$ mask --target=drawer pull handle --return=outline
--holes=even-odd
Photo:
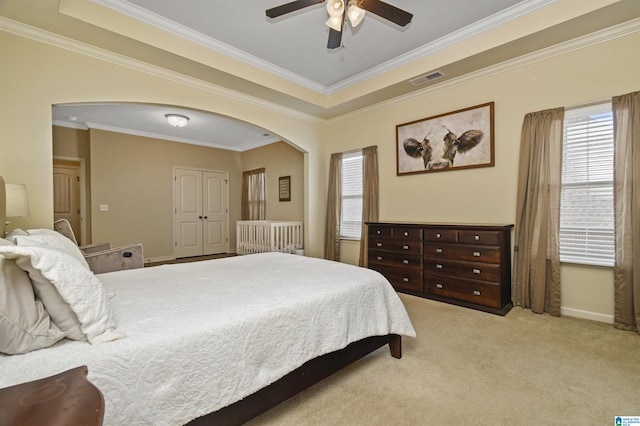
[[[408,236],[409,234],[409,233],[405,231],[404,234],[404,236]]]
[[[409,264],[409,260],[404,259],[403,262],[405,264]]]
[[[443,285],[441,283],[437,283],[436,286],[438,289],[443,289]]]
[[[481,294],[481,292],[477,290],[474,290],[473,293],[475,296],[480,296]]]
[[[443,249],[441,248],[436,248],[436,253],[443,253]]]
[[[408,250],[409,248],[409,246],[408,245],[404,245],[402,248],[405,250]]]
[[[480,239],[480,236],[479,235],[475,235],[474,239],[477,241],[481,240]]]
[[[480,257],[481,255],[481,253],[479,252],[473,252],[473,256],[476,257]]]
[[[403,279],[404,282],[408,283],[409,282],[409,278],[405,277]]]
[[[436,233],[436,238],[441,238],[441,234],[440,233]]]
[[[376,244],[377,247],[382,247],[383,245],[383,243],[379,242],[377,243]]]
[[[436,264],[436,269],[443,269],[443,265],[441,264]]]
[[[378,230],[376,231],[377,235],[380,235],[382,233],[380,232],[382,231]]]
[[[377,260],[383,260],[383,257],[381,256],[377,256]]]
[[[481,270],[479,269],[475,269],[474,267],[473,272],[475,274],[481,274]]]

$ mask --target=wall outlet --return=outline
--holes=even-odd
[[[99,209],[101,211],[108,211],[109,209],[109,205],[107,204],[100,204]]]

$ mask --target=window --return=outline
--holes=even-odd
[[[341,208],[340,231],[341,238],[348,239],[355,239],[359,240],[361,237],[362,215],[363,179],[363,156],[361,151],[344,153],[342,159],[342,191]]]
[[[612,266],[614,262],[614,214],[613,191],[613,118],[610,103],[606,103],[565,111],[563,151],[560,226],[560,261],[565,262]]]
[[[266,201],[265,178],[265,168],[257,169],[243,172],[243,179],[241,215],[242,220],[266,220]]]

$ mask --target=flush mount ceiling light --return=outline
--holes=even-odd
[[[407,25],[411,22],[413,15],[405,11],[379,0],[326,0],[329,18],[325,24],[330,27],[329,38],[326,48],[333,49],[340,47],[342,42],[342,30],[345,18],[347,18],[353,27],[358,26],[363,19],[366,11],[373,13],[398,25],[403,27]],[[266,10],[266,16],[272,19],[319,3],[323,3],[325,0],[296,0],[291,2]]]
[[[183,115],[177,114],[166,114],[165,116],[169,124],[175,127],[182,127],[186,126],[189,120],[189,117]]]

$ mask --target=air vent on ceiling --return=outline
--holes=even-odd
[[[414,86],[418,86],[439,78],[443,76],[444,74],[440,71],[436,71],[429,74],[410,80],[410,83],[414,85]]]

